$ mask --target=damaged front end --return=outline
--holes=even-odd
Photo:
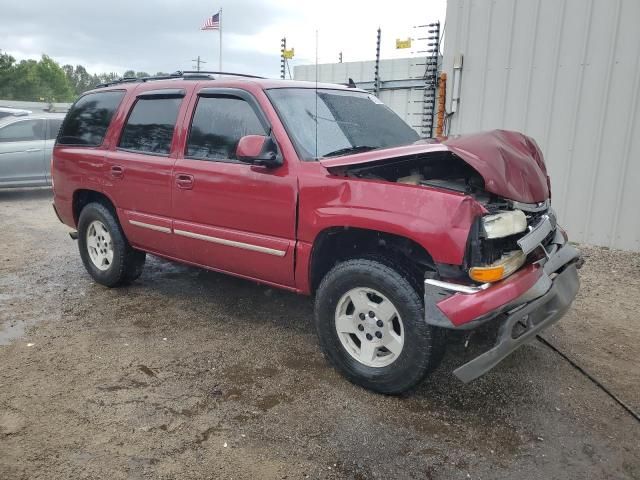
[[[498,331],[495,346],[453,372],[464,382],[469,382],[487,372],[515,349],[560,318],[567,311],[579,288],[577,270],[582,264],[579,251],[568,243],[567,235],[557,223],[556,215],[551,207],[549,181],[540,151],[532,139],[516,132],[494,131],[394,149],[392,158],[384,151],[322,161],[333,173],[356,178],[410,185],[473,198],[483,212],[470,226],[466,249],[462,262],[454,264],[435,263],[436,270],[425,273],[424,289],[425,317],[427,323],[445,329],[470,330],[485,325],[493,325]]]
[[[461,277],[443,278],[452,268],[444,266],[439,273],[427,273],[424,284],[426,322],[439,327],[458,330],[470,330],[485,325],[491,325],[497,332],[495,346],[454,371],[455,375],[466,384],[490,370],[515,349],[531,340],[538,333],[558,320],[565,314],[577,294],[579,283],[577,271],[583,263],[578,250],[568,243],[567,235],[557,224],[556,216],[548,201],[531,204],[505,200],[499,205],[485,205],[489,213],[477,219],[470,233],[465,265],[457,271],[467,273],[466,282]]]
[[[551,212],[541,215],[533,227],[517,241],[522,255],[526,255],[529,263],[512,275],[498,282],[467,285],[437,279],[435,274],[425,279],[425,309],[427,322],[440,327],[461,330],[469,330],[491,323],[498,329],[495,346],[454,371],[455,376],[466,383],[482,375],[494,367],[515,349],[532,339],[535,335],[558,320],[565,314],[577,294],[579,283],[577,270],[582,264],[579,251],[567,242],[566,234],[555,224]]]

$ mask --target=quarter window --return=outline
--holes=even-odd
[[[57,138],[57,143],[64,145],[95,146],[101,145],[111,120],[125,93],[124,91],[107,91],[88,94],[80,98],[73,106],[67,115]]]
[[[0,129],[0,142],[10,142],[29,141],[44,140],[44,120],[39,119],[38,119],[20,121],[10,124]]]
[[[182,98],[140,98],[135,104],[125,125],[119,145],[119,148],[153,154],[169,155],[175,125]]]
[[[188,139],[186,157],[205,160],[236,160],[236,148],[240,138],[246,135],[266,135],[267,132],[251,105],[246,101],[236,97],[222,96],[218,97],[202,97],[198,100]]]

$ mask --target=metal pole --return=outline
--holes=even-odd
[[[201,69],[201,65],[207,63],[206,61],[202,60],[200,56],[198,56],[197,59],[192,59],[193,62],[195,62],[195,67],[199,72]]]
[[[222,68],[222,8],[220,8],[219,13],[219,71],[223,71]]]
[[[281,79],[285,79],[285,65],[286,61],[285,57],[286,43],[286,37],[281,38],[281,63],[280,67],[281,67],[280,77]]]
[[[376,57],[374,75],[374,92],[376,96],[379,96],[380,86],[379,71],[380,53],[381,35],[381,31],[380,26],[377,31],[376,53]]]

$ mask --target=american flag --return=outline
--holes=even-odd
[[[215,30],[220,29],[220,14],[219,12],[208,18],[207,19],[201,29],[202,30]]]

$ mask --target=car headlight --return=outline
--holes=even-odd
[[[527,221],[524,212],[520,210],[513,210],[509,211],[505,211],[495,214],[486,216],[482,218],[484,230],[486,234],[486,238],[501,238],[525,231],[527,227]]]

